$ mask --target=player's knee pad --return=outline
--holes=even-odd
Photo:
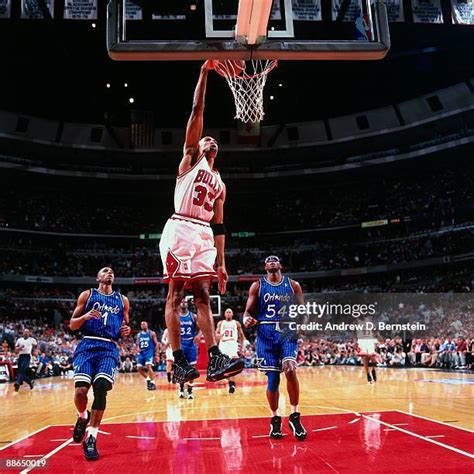
[[[94,401],[92,405],[92,409],[104,411],[106,406],[106,402],[107,392],[112,389],[112,383],[104,378],[99,378],[94,382],[93,387],[94,397]]]
[[[267,375],[268,377],[267,390],[273,392],[277,392],[279,387],[280,381],[280,373],[275,371],[269,371]]]
[[[80,391],[83,391],[85,388],[86,393],[90,386],[91,385],[87,382],[83,381],[78,381],[76,382],[75,383],[75,388],[78,389],[84,389]]]

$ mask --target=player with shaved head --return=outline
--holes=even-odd
[[[100,457],[96,447],[96,440],[100,423],[105,410],[107,393],[112,389],[119,364],[119,352],[117,341],[121,336],[125,337],[129,335],[131,331],[129,325],[129,300],[119,292],[113,290],[114,272],[110,267],[104,267],[97,274],[98,287],[82,292],[79,297],[70,322],[70,329],[74,331],[80,329],[84,337],[75,350],[73,363],[74,371],[75,392],[74,401],[78,416],[73,432],[73,440],[78,443],[83,440],[87,429],[88,433],[83,445],[84,456],[88,460],[95,460]],[[90,413],[87,409],[88,399],[88,392],[92,385],[94,397]]]

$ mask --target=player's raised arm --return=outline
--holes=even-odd
[[[224,205],[226,197],[226,190],[225,185],[222,192],[216,200],[214,204],[214,215],[211,224],[214,235],[214,245],[217,251],[217,255],[216,259],[217,263],[217,271],[219,283],[219,290],[220,294],[225,294],[228,277],[225,264],[225,238],[224,215]]]
[[[203,127],[203,118],[205,103],[206,86],[208,73],[211,68],[211,61],[206,61],[201,68],[200,75],[195,89],[191,114],[188,121],[186,131],[185,141],[183,149],[183,157],[179,166],[179,174],[181,175],[191,167],[199,149],[199,142],[202,137]]]
[[[254,314],[257,310],[259,288],[260,284],[258,280],[251,285],[247,302],[243,317],[243,323],[245,327],[250,327],[256,324],[257,320],[253,318],[252,314]]]
[[[70,329],[74,331],[80,328],[87,320],[92,319],[97,319],[101,317],[101,313],[98,311],[93,309],[88,312],[84,314],[85,309],[88,299],[90,295],[90,290],[86,290],[80,294],[77,303],[70,321]]]

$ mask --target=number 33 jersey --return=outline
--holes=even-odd
[[[217,277],[214,267],[216,256],[216,250],[214,246],[214,238],[210,223],[214,215],[214,204],[224,190],[224,184],[218,172],[210,168],[206,158],[202,156],[197,161],[194,166],[177,177],[174,199],[175,212],[167,222],[163,230],[160,242],[160,250],[164,271],[164,281],[167,282],[171,279],[183,281],[190,281],[198,279],[211,279]]]
[[[215,201],[222,193],[224,188],[224,184],[218,171],[211,169],[205,156],[201,156],[191,168],[177,177],[174,198],[174,206],[176,215],[195,219],[209,223],[214,215],[214,205]]]
[[[110,294],[106,294],[99,292],[97,288],[93,288],[85,307],[84,314],[93,309],[99,311],[102,316],[98,319],[91,319],[85,322],[81,328],[81,332],[86,336],[98,337],[116,340],[120,338],[120,328],[122,325],[124,317],[124,306],[122,296],[119,291],[115,291]]]

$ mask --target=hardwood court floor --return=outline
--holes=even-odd
[[[157,378],[158,389],[154,392],[146,391],[144,381],[136,374],[120,374],[113,391],[109,394],[103,429],[106,434],[99,434],[98,444],[102,457],[98,464],[83,466],[81,447],[73,444],[70,438],[75,416],[72,400],[73,384],[71,379],[52,378],[39,381],[32,392],[24,386],[15,394],[12,384],[0,386],[1,411],[0,418],[0,459],[6,456],[30,458],[48,457],[49,464],[46,472],[93,472],[122,472],[123,463],[133,463],[134,468],[143,472],[154,472],[160,467],[166,472],[198,472],[205,468],[210,472],[225,472],[227,462],[234,462],[233,470],[240,472],[267,469],[276,472],[358,472],[382,472],[397,459],[406,467],[418,462],[428,462],[435,457],[444,460],[439,469],[451,468],[460,472],[474,472],[474,418],[472,414],[472,404],[474,397],[474,375],[423,370],[380,369],[377,384],[368,385],[360,367],[299,368],[301,388],[301,409],[309,435],[306,442],[295,442],[285,419],[284,424],[285,437],[276,444],[267,438],[269,414],[265,397],[266,377],[254,371],[247,371],[237,378],[237,393],[227,394],[227,383],[206,384],[203,376],[195,383],[195,400],[180,400],[175,389],[161,374]],[[281,415],[290,414],[284,382],[281,388]],[[194,461],[182,461],[191,454]],[[414,465],[413,471],[424,472]]]

